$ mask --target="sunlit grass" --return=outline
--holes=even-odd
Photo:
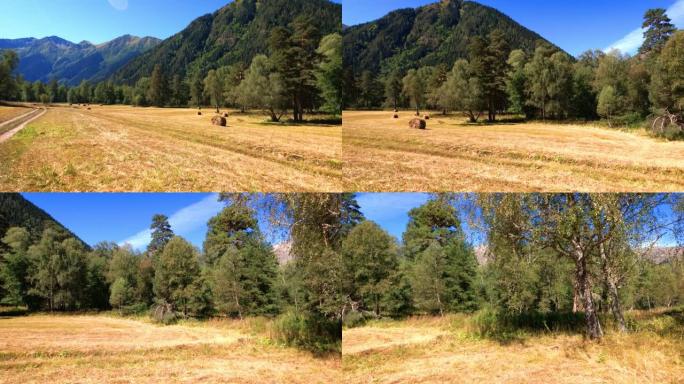
[[[586,124],[558,124],[551,122],[502,122],[494,124],[468,124],[462,116],[432,113],[426,130],[409,129],[408,121],[415,116],[409,111],[399,112],[400,119],[392,119],[393,112],[383,111],[350,111],[343,114],[343,140],[344,180],[350,190],[375,191],[465,191],[500,192],[617,191],[648,192],[680,191],[684,186],[684,142],[669,142],[649,137],[644,130],[624,130],[601,128]]]
[[[307,352],[279,345],[268,340],[268,331],[272,319],[258,318],[243,321],[218,319],[204,322],[188,320],[167,327],[155,324],[145,318],[124,318],[113,314],[87,315],[44,315],[20,317],[0,317],[0,382],[7,383],[47,382],[56,383],[100,383],[104,382],[169,383],[208,382],[247,383],[325,383],[340,382],[340,358],[334,355],[319,357]]]
[[[50,109],[46,115],[29,125],[10,140],[0,146],[0,163],[8,165],[0,171],[0,188],[7,191],[256,191],[264,192],[314,191],[336,191],[341,189],[341,127],[334,125],[313,125],[263,124],[268,119],[260,114],[239,114],[229,110],[228,127],[211,126],[212,110],[199,117],[193,109],[134,108],[122,106],[74,108],[64,106]]]
[[[443,317],[412,318],[400,321],[384,320],[372,322],[363,327],[343,330],[343,370],[348,383],[365,382],[385,383],[406,382],[435,383],[451,382],[468,383],[492,382],[508,383],[680,383],[684,373],[684,322],[681,317],[682,312],[660,310],[648,312],[627,312],[633,331],[625,334],[618,332],[609,324],[603,324],[607,334],[600,343],[587,341],[581,333],[522,330],[517,333],[515,338],[501,339],[482,336],[477,330],[476,315],[451,315]]]

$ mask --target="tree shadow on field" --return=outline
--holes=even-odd
[[[16,308],[4,308],[0,307],[0,319],[27,316],[29,313],[28,309],[20,307]]]
[[[297,122],[292,120],[288,120],[276,122],[268,121],[258,123],[262,125],[275,126],[314,126],[321,127],[319,126],[334,127],[338,127],[342,125],[342,119],[330,118],[332,119],[310,119],[305,121]]]

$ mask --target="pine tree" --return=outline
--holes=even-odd
[[[151,235],[151,241],[147,248],[147,253],[152,256],[153,260],[157,259],[160,253],[166,245],[174,236],[174,234],[171,228],[168,217],[164,215],[158,214],[152,217],[152,223],[150,227]]]
[[[161,65],[157,64],[155,66],[150,79],[150,84],[148,92],[148,100],[152,105],[157,107],[161,107],[165,106],[167,99],[168,93],[168,81]]]
[[[659,53],[670,37],[676,32],[676,28],[672,23],[670,18],[666,15],[666,10],[661,8],[654,9],[650,9],[645,13],[642,28],[647,29],[644,33],[644,42],[640,48],[638,53],[647,55],[652,52]]]

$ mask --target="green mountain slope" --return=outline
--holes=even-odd
[[[493,8],[481,5],[475,2],[458,0],[442,0],[441,2],[428,5],[415,9],[402,9],[394,11],[379,19],[371,22],[349,27],[344,29],[343,52],[345,69],[358,77],[362,71],[369,70],[374,73],[386,73],[396,68],[404,70],[421,66],[443,64],[450,66],[458,59],[466,57],[469,40],[474,36],[485,36],[495,29],[499,28],[504,31],[513,49],[522,49],[529,52],[533,50],[538,40],[544,40],[540,35],[522,26],[509,17]]]
[[[195,20],[184,30],[164,41],[158,46],[127,64],[113,76],[113,80],[120,83],[132,84],[142,77],[150,76],[156,64],[162,64],[167,73],[184,76],[198,72],[205,73],[210,69],[241,62],[247,65],[256,54],[267,53],[270,31],[277,26],[287,26],[299,16],[310,16],[323,35],[341,31],[341,5],[325,0],[236,0],[212,14],[205,15]]]
[[[12,227],[24,227],[29,231],[33,240],[37,241],[40,237],[46,228],[53,228],[64,234],[64,236],[74,237],[80,241],[89,249],[89,246],[47,213],[17,193],[0,193],[0,238],[4,237],[8,229]]]
[[[161,40],[150,37],[143,38],[125,35],[104,44],[94,45],[86,41],[76,44],[55,36],[39,39],[32,38],[8,40],[0,40],[0,50],[11,49],[16,51],[20,59],[18,71],[26,80],[31,81],[39,80],[45,82],[53,78],[71,85],[77,85],[83,80],[95,82],[105,80],[129,61],[156,46]]]

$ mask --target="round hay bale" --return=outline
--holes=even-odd
[[[202,112],[198,111],[197,114],[199,116],[203,115],[202,114]]]
[[[425,120],[429,120],[430,118],[430,116],[429,115],[425,115],[424,118]]]
[[[422,130],[426,129],[426,121],[418,118],[413,118],[415,119],[410,120],[409,125],[410,128],[417,129],[422,129]]]
[[[88,106],[87,110],[91,110],[90,106],[89,108]]]
[[[228,114],[229,113],[225,113],[224,112],[223,117],[227,117],[225,118],[229,117]]]
[[[394,114],[393,117],[394,119],[398,119],[399,117],[399,115],[398,114]]]
[[[417,112],[416,111],[415,116],[420,116],[420,114],[421,113]]]
[[[214,116],[212,119],[212,124],[214,125],[221,126],[225,127],[227,124],[227,120],[225,117],[219,116]]]

